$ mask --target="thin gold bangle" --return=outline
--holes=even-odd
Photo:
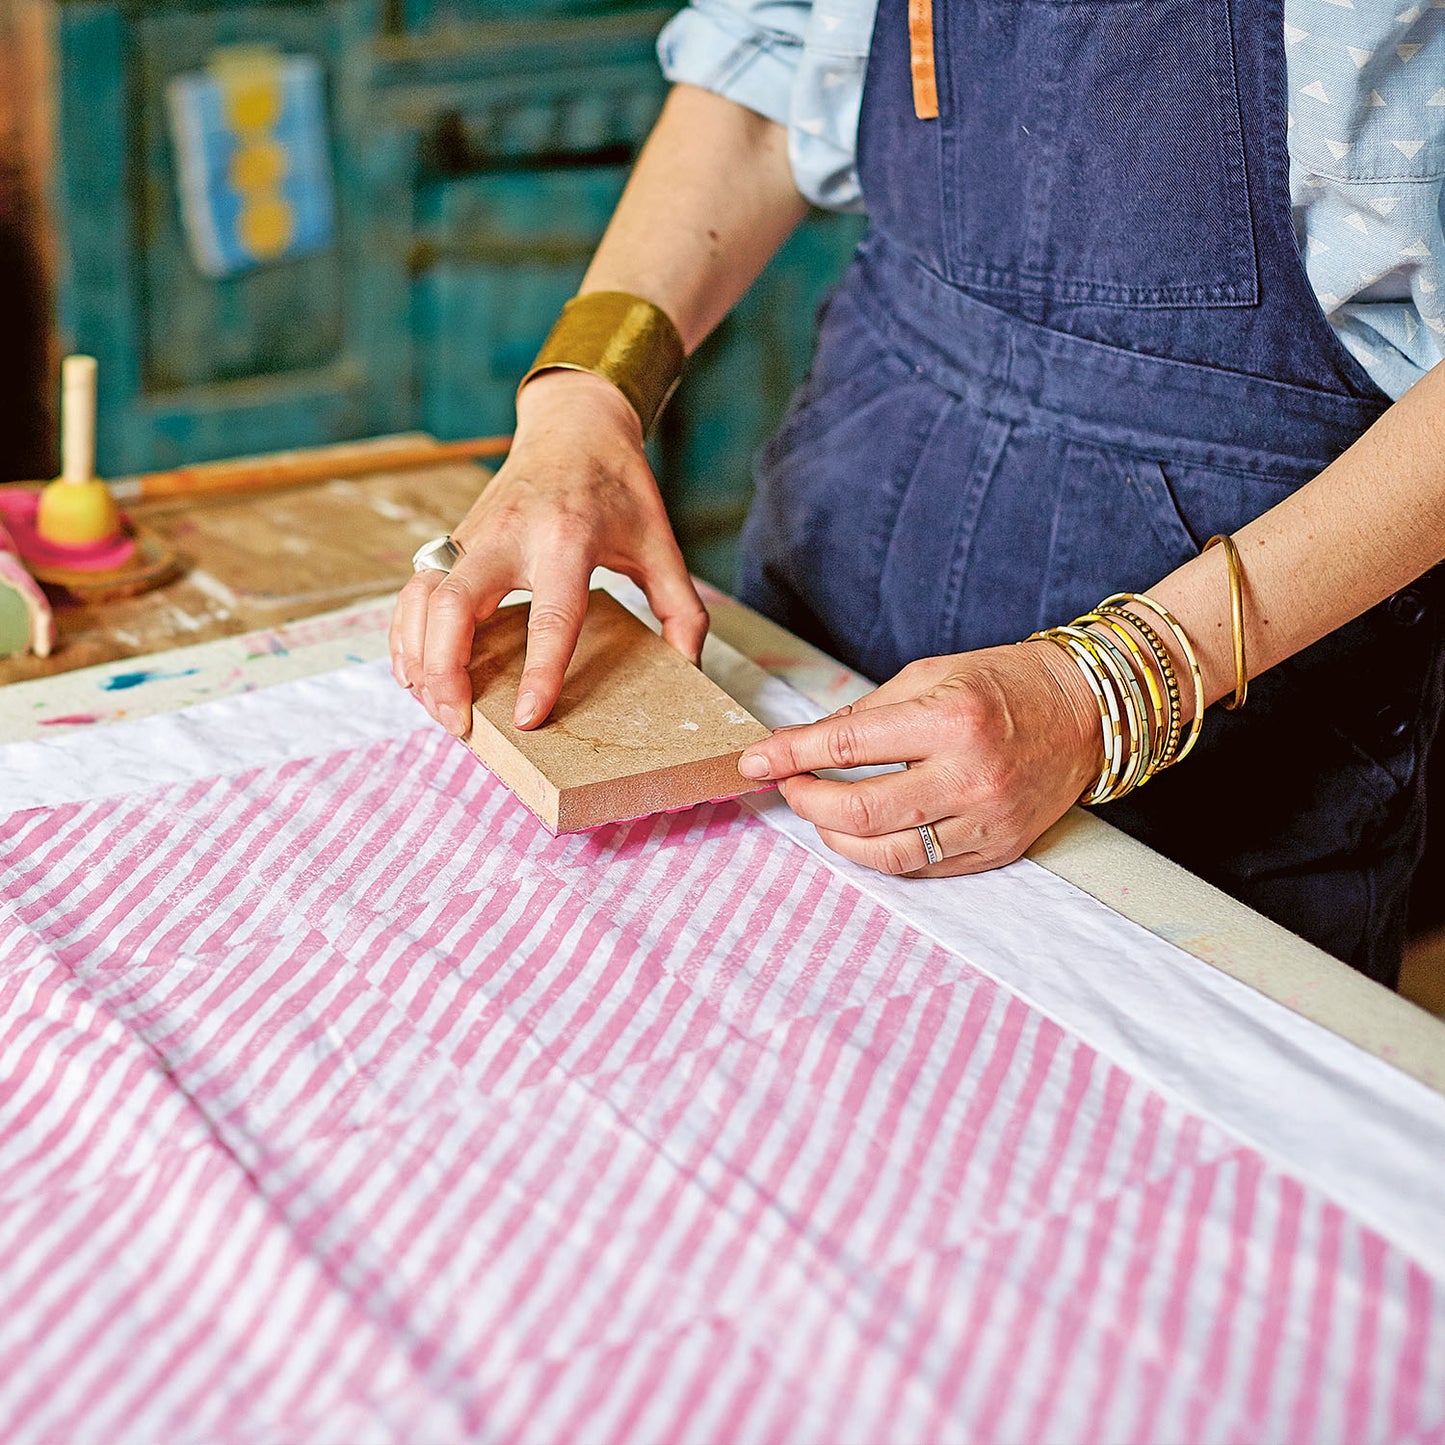
[[[1113,792],[1122,776],[1126,758],[1127,730],[1121,695],[1109,685],[1107,674],[1093,656],[1061,628],[1050,631],[1049,638],[1064,648],[1096,693],[1108,721],[1108,747],[1105,766],[1092,788],[1078,800],[1087,805],[1101,801]]]
[[[1079,796],[1079,803],[1087,805],[1100,800],[1115,786],[1122,772],[1123,754],[1123,727],[1117,700],[1106,684],[1100,667],[1056,628],[1034,633],[1028,640],[1045,640],[1060,648],[1080,671],[1094,696],[1100,714],[1104,759],[1099,778]]]
[[[1194,647],[1183,627],[1164,606],[1146,594],[1134,593],[1119,593],[1106,598],[1100,606],[1115,606],[1125,607],[1130,603],[1148,610],[1161,619],[1174,635],[1189,668],[1195,695],[1195,707],[1189,734],[1180,750],[1167,766],[1172,766],[1183,760],[1196,744],[1202,725],[1206,702],[1202,673]]]
[[[1247,698],[1249,678],[1246,656],[1242,566],[1236,545],[1231,536],[1224,534],[1217,534],[1208,540],[1201,550],[1201,556],[1217,544],[1223,547],[1227,561],[1235,671],[1235,690],[1233,699],[1224,701],[1223,706],[1228,710],[1235,711],[1243,708]]]

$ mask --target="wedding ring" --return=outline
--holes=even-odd
[[[934,825],[926,823],[916,827],[923,841],[929,865],[934,865],[942,861],[944,856]]]
[[[450,536],[441,536],[424,544],[413,554],[412,563],[415,572],[430,570],[449,572],[464,554],[460,545],[453,541]]]

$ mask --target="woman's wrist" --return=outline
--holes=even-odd
[[[610,382],[622,393],[639,417],[644,435],[649,431],[678,384],[686,357],[682,338],[668,314],[647,298],[625,291],[593,290],[577,295],[565,305],[518,391],[539,375],[558,370],[593,374]]]
[[[560,421],[572,422],[585,415],[588,424],[614,430],[640,450],[645,443],[640,418],[621,391],[608,380],[591,372],[556,369],[540,372],[526,381],[518,392],[516,407],[518,442],[523,445],[541,431],[549,430]]]

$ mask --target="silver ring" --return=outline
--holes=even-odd
[[[463,549],[449,536],[443,536],[431,540],[417,549],[412,558],[414,572],[429,570],[449,572],[464,554]]]
[[[944,856],[938,836],[933,825],[928,823],[917,826],[917,830],[922,838],[924,845],[929,865],[934,865],[942,861]]]

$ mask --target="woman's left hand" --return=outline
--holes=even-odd
[[[848,859],[889,873],[933,877],[985,871],[1015,861],[1098,777],[1103,761],[1099,707],[1071,659],[1050,641],[1041,641],[919,660],[852,706],[814,724],[782,729],[745,752],[739,766],[745,776],[774,778],[793,812],[816,826],[823,842]],[[817,778],[813,770],[906,762],[908,769],[850,782]],[[944,859],[930,866],[919,825],[933,823]]]

